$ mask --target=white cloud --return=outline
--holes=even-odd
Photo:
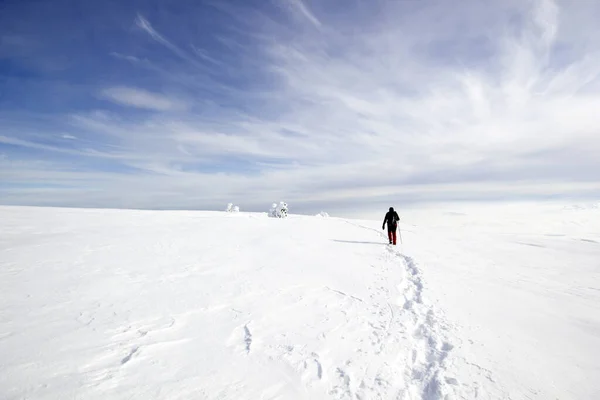
[[[127,106],[138,108],[160,111],[167,111],[182,110],[186,108],[185,103],[171,99],[162,95],[150,92],[139,88],[123,87],[114,87],[105,89],[101,92],[102,96],[116,103]]]
[[[304,18],[317,27],[321,27],[321,23],[303,2],[302,0],[285,0],[285,2],[293,13]]]
[[[179,57],[184,60],[198,68],[202,69],[206,68],[202,64],[192,57],[185,51],[168,40],[162,35],[156,31],[147,19],[140,15],[138,15],[135,21],[136,25],[148,34],[153,39],[160,44],[164,46]],[[202,53],[198,55],[203,59],[207,61],[207,55]],[[211,58],[210,62],[215,62]]]

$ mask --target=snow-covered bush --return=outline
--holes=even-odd
[[[287,203],[283,202],[280,202],[278,209],[278,213],[280,218],[282,218],[287,217],[288,209]]]
[[[239,212],[239,206],[234,206],[233,203],[228,203],[227,206],[226,211],[229,212]]]
[[[271,217],[277,217],[277,203],[273,203],[270,209],[269,208],[268,216]]]
[[[278,218],[283,218],[287,217],[288,209],[287,203],[286,203],[282,201],[278,205],[277,203],[273,203],[269,211],[268,215],[269,217]]]
[[[318,214],[317,215],[317,216],[327,218],[325,217],[329,217],[329,214],[326,212],[322,211]]]

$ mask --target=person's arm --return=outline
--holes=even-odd
[[[385,226],[387,218],[387,213],[386,216],[384,218],[382,226],[382,230],[385,230]]]

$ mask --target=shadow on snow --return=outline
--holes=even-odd
[[[362,244],[381,245],[386,245],[389,243],[385,242],[376,242],[358,241],[354,241],[342,240],[332,239],[332,241],[343,243],[358,244]]]

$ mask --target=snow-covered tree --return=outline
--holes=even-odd
[[[269,210],[268,216],[270,217],[277,218],[278,216],[278,207],[277,203],[273,203],[270,209]]]
[[[280,202],[278,209],[279,218],[283,218],[287,217],[288,213],[288,207],[287,203],[284,202]]]
[[[269,217],[278,218],[283,218],[287,217],[288,209],[288,204],[282,201],[278,205],[277,203],[273,203],[269,211],[268,215]]]
[[[232,212],[236,213],[239,212],[239,206],[234,206],[233,203],[228,203],[227,206],[226,211],[228,212]]]

